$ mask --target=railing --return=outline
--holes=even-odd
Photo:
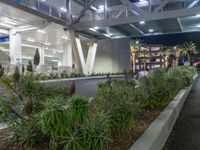
[[[164,7],[162,11],[164,12],[167,11],[183,9],[185,9],[194,1],[190,0],[192,1],[185,0],[187,1],[175,1],[177,2],[172,1]],[[80,19],[80,22],[84,22],[97,21],[104,20],[104,12],[98,12],[94,13],[89,13],[85,14],[85,16]],[[134,15],[134,14],[130,12],[125,10],[121,13],[120,14],[121,9],[118,10],[108,11],[108,19],[115,19],[121,17],[135,16]],[[196,3],[193,7],[200,7],[200,1]],[[148,10],[148,9],[144,7],[140,9]],[[153,9],[157,7],[152,6],[152,10]]]
[[[38,11],[42,13],[50,16],[61,21],[66,22],[66,13],[63,13],[61,12],[56,8],[43,2],[39,0],[22,0],[20,4],[30,8]]]
[[[74,68],[66,66],[49,65],[40,65],[42,66],[38,66],[36,70],[37,73],[48,74],[54,73],[58,73],[59,74],[64,72],[67,73],[80,73],[81,71],[80,67],[76,66]],[[2,67],[3,67],[6,74],[13,74],[15,70],[16,65],[15,65],[7,63],[2,63]],[[19,65],[16,66],[18,66],[20,71],[22,70],[22,68],[23,64],[19,64]],[[24,64],[24,67],[26,71],[27,65],[28,64]]]

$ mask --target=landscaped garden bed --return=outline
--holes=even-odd
[[[171,68],[167,71],[160,69],[150,71],[149,75],[140,79],[140,87],[136,89],[134,81],[126,79],[123,81],[113,81],[111,85],[110,82],[99,84],[99,93],[91,100],[81,97],[73,95],[74,93],[72,87],[66,88],[48,88],[37,82],[33,79],[32,75],[22,76],[17,79],[15,74],[13,78],[8,78],[4,76],[1,77],[1,86],[7,89],[8,93],[4,94],[0,97],[0,111],[1,119],[8,124],[9,128],[5,131],[9,134],[4,141],[8,141],[13,144],[14,147],[21,145],[21,147],[34,148],[43,145],[49,149],[82,150],[101,150],[105,149],[114,150],[124,150],[129,149],[132,144],[136,141],[153,120],[157,117],[162,109],[166,107],[173,98],[181,89],[190,85],[193,81],[193,77],[196,73],[195,69],[191,67],[179,67],[175,68]]]

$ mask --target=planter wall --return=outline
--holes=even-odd
[[[141,137],[133,144],[129,150],[161,150],[163,147],[177,119],[184,104],[187,97],[188,96],[193,85],[192,83],[192,85],[186,88],[181,90],[174,98],[170,103],[164,110],[153,122],[145,131]],[[193,78],[196,79],[197,75]]]

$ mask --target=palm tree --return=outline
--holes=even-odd
[[[145,48],[143,49],[141,51],[141,48],[138,52],[138,54],[139,58],[143,60],[143,64],[145,71],[147,67],[146,68],[147,57],[149,57],[149,51]]]
[[[190,59],[190,55],[192,51],[193,53],[196,49],[195,43],[191,42],[186,42],[188,43],[184,43],[182,47],[178,52],[178,53],[187,57],[189,64],[191,62]]]
[[[137,69],[135,68],[136,64],[135,59],[136,55],[135,57],[136,54],[136,51],[138,51],[138,46],[136,41],[132,41],[131,44],[131,69],[133,72]]]
[[[167,60],[167,59],[171,53],[170,54],[170,50],[166,47],[162,47],[164,48],[161,48],[161,56],[163,57],[164,69],[166,69],[166,68],[167,64],[166,66]]]

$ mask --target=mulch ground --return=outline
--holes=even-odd
[[[133,127],[128,130],[128,131],[115,135],[109,144],[109,148],[106,150],[129,150],[131,146],[144,132],[155,119],[161,112],[163,110],[153,110],[145,112],[143,117],[134,124]]]

